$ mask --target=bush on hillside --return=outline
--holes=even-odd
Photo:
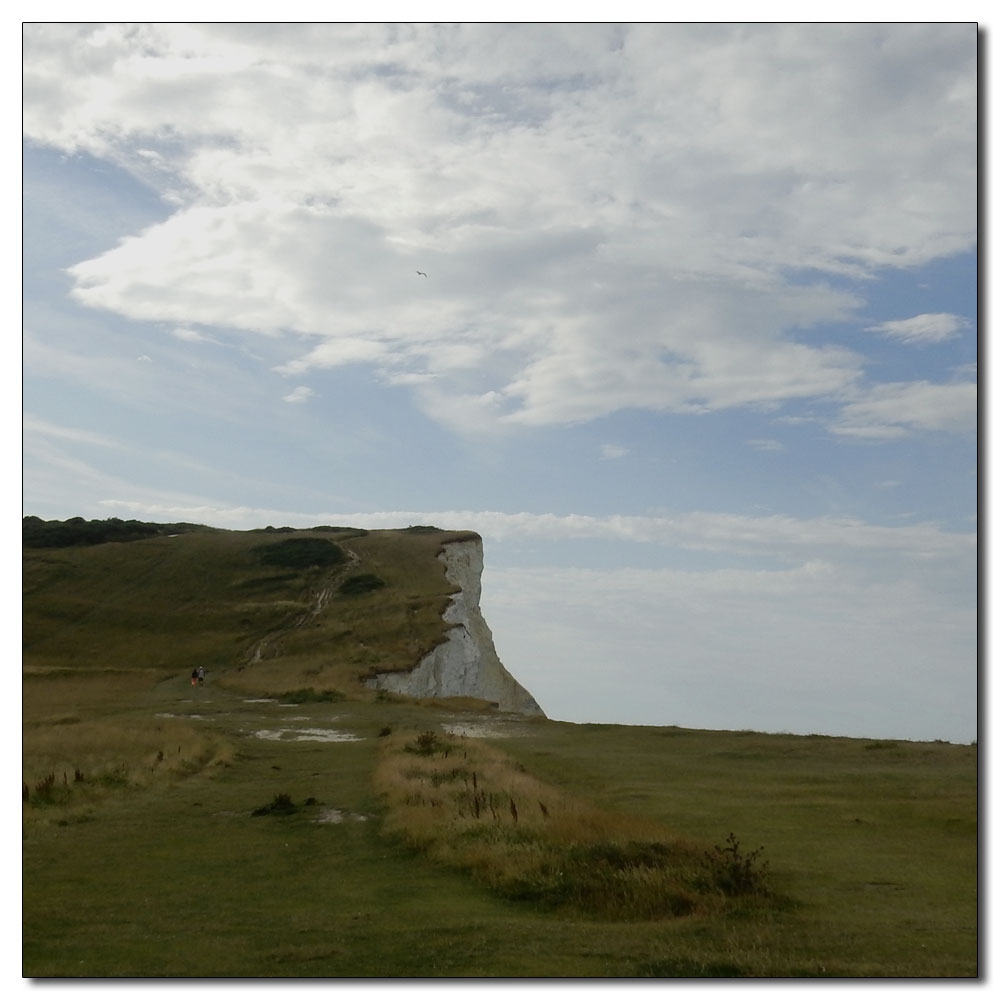
[[[426,756],[431,756],[437,753],[443,753],[451,747],[432,731],[428,730],[419,734],[413,744],[406,744],[404,749],[408,752]]]
[[[260,562],[266,565],[294,568],[304,568],[320,566],[333,566],[347,561],[347,555],[338,545],[326,539],[320,538],[304,537],[287,539],[272,544],[257,546],[252,550]]]
[[[313,688],[301,688],[277,693],[270,695],[285,703],[301,704],[310,703],[332,703],[345,700],[345,695],[341,692],[334,689],[317,690]]]
[[[252,811],[252,816],[275,815],[290,815],[295,813],[299,810],[291,798],[287,793],[280,793],[275,795],[271,802]]]
[[[367,573],[348,577],[338,588],[339,593],[346,596],[365,594],[386,587],[385,581],[373,574]]]
[[[704,860],[708,882],[711,888],[717,889],[729,896],[733,896],[766,893],[769,871],[769,862],[759,860],[763,847],[744,853],[739,842],[733,833],[729,833],[725,847],[715,844],[712,852],[704,852]]]

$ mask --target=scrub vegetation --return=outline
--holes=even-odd
[[[413,700],[365,689],[358,679],[373,667],[402,669],[445,635],[440,616],[451,590],[436,555],[447,540],[474,536],[422,526],[389,533],[340,528],[226,532],[193,530],[104,543],[24,548],[23,801],[23,974],[30,977],[970,977],[978,975],[977,747],[895,740],[564,723],[502,715],[474,699]],[[267,563],[254,549],[300,538],[327,540],[345,553],[336,563]],[[385,582],[370,592],[339,594],[340,584],[366,573]],[[207,667],[205,686],[189,682],[196,665]]]
[[[708,852],[660,824],[640,817],[610,812],[538,780],[513,759],[478,739],[444,739],[427,730],[410,743],[399,733],[384,742],[382,759],[375,775],[375,787],[387,803],[386,831],[448,866],[468,871],[506,898],[531,902],[541,908],[589,914],[611,919],[642,920],[723,911],[727,898],[738,897],[744,908],[749,900],[767,906],[779,903],[767,889],[766,865],[757,863],[757,853],[742,855],[734,836],[726,850]]]

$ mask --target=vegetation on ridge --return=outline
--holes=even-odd
[[[164,535],[170,535],[188,532],[208,532],[217,530],[202,525],[187,523],[159,524],[115,518],[100,520],[86,520],[81,517],[75,517],[65,521],[53,520],[46,521],[33,515],[22,518],[22,545],[31,548],[52,548],[104,544],[110,542],[127,542]]]

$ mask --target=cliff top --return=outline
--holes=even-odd
[[[443,641],[448,627],[441,618],[455,589],[437,556],[452,542],[481,541],[479,534],[419,524],[385,531],[323,524],[307,529],[269,526],[249,531],[233,531],[186,523],[160,524],[116,519],[49,521],[27,516],[23,521],[23,637],[25,667],[121,670],[151,669],[171,675],[201,665],[241,691],[258,694],[303,688],[328,689],[350,694],[361,692],[363,679],[383,670],[407,670]]]

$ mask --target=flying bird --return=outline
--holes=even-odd
[[[416,270],[417,275],[422,276],[426,278],[427,277],[426,273],[423,272],[418,270],[417,272]]]

